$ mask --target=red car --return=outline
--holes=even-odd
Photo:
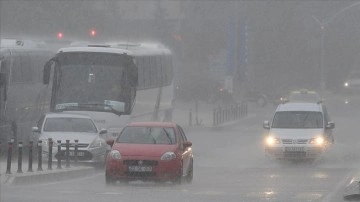
[[[142,180],[171,181],[177,183],[184,181],[191,182],[193,178],[193,162],[192,143],[188,141],[182,128],[178,125],[174,123],[158,122],[135,122],[127,125],[116,139],[107,141],[112,148],[106,158],[106,168],[105,179],[107,184],[113,184],[116,180],[125,182],[138,179]]]

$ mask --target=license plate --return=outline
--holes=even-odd
[[[300,152],[304,151],[304,147],[285,147],[285,151],[292,152]]]
[[[77,156],[84,156],[85,154],[85,152],[79,151],[77,152]],[[73,151],[69,151],[69,156],[75,156],[75,152]]]
[[[152,167],[150,166],[129,166],[128,169],[130,172],[150,172],[152,171]]]

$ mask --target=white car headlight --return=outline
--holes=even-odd
[[[348,81],[347,83],[346,81],[344,84],[344,87],[348,87],[349,85]]]
[[[323,145],[325,141],[324,137],[320,136],[313,138],[310,140],[310,144],[321,146]]]
[[[98,137],[91,143],[89,148],[99,148],[104,146],[105,144],[105,142],[100,138]]]
[[[42,143],[43,148],[44,147],[48,147],[49,145],[49,140],[47,139],[41,139]],[[53,140],[52,142],[53,146],[52,144],[53,147],[57,146],[57,142]]]
[[[280,139],[272,136],[268,136],[265,141],[266,143],[266,145],[271,146],[275,145],[276,144],[280,144]]]
[[[171,160],[176,158],[176,154],[173,152],[166,152],[161,156],[161,160]]]
[[[119,151],[117,150],[112,150],[110,153],[110,155],[113,159],[118,160],[122,159],[121,158],[121,155]]]

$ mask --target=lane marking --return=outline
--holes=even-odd
[[[102,193],[95,193],[98,195],[121,195],[124,193],[120,192],[106,192]]]

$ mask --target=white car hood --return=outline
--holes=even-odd
[[[79,140],[79,143],[87,144],[91,144],[98,136],[98,134],[96,133],[87,133],[69,132],[44,132],[40,135],[39,139],[41,140],[51,138],[56,142],[57,140],[61,140],[62,144],[66,142],[66,140],[70,140],[70,143],[74,143],[76,141],[74,140]]]
[[[281,139],[308,139],[313,138],[319,135],[322,135],[323,133],[323,129],[319,128],[319,129],[296,129],[292,129],[276,128],[272,128],[269,134],[275,137],[277,137]]]

